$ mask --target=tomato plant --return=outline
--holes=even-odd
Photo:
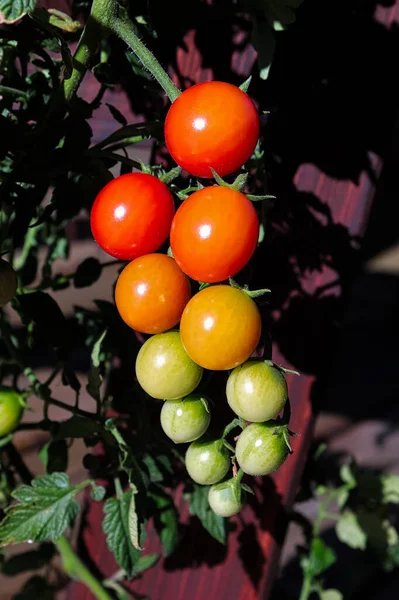
[[[251,201],[243,193],[221,186],[211,186],[200,190],[192,194],[178,209],[173,220],[171,230],[171,246],[174,257],[180,268],[193,279],[203,282],[219,282],[225,280],[239,272],[248,262],[254,253],[257,243],[259,231],[259,225],[256,212]]]
[[[198,385],[202,376],[202,368],[192,361],[185,351],[180,338],[179,332],[175,331],[154,335],[143,344],[137,356],[136,365],[136,373],[137,379],[142,388],[151,396],[158,399],[171,400],[184,397],[191,393]]]
[[[222,177],[237,170],[249,159],[255,148],[259,135],[259,119],[256,107],[248,96],[238,88],[228,83],[212,81],[195,85],[183,92],[174,102],[168,112],[165,123],[165,137],[168,150],[178,165],[193,175],[200,177],[212,177],[211,167]]]
[[[283,409],[287,400],[288,390],[285,378],[281,371],[269,361],[251,360],[237,367],[230,375],[227,382],[226,393],[228,402],[232,410],[239,416],[251,422],[262,422],[276,417]]]
[[[267,475],[279,468],[287,458],[289,451],[288,435],[286,426],[273,421],[262,423],[253,423],[245,428],[238,438],[236,445],[236,456],[238,463],[243,471],[250,475]]]
[[[23,401],[19,393],[9,388],[2,387],[0,390],[0,437],[4,436],[12,432],[18,425],[21,419],[23,411]]]
[[[169,437],[176,443],[184,443],[191,442],[201,437],[206,431],[210,422],[210,411],[206,399],[198,395],[194,394],[183,399],[169,400],[164,403],[160,415],[161,425],[164,432]]]
[[[125,267],[118,279],[115,291],[115,300],[118,311],[124,321],[131,327],[140,332],[151,334],[163,332],[175,326],[179,321],[184,308],[191,296],[191,289],[189,280],[181,271],[172,258],[162,254],[148,254],[134,260]]]
[[[245,503],[245,492],[242,491],[238,482],[234,478],[211,486],[209,490],[208,499],[210,505],[213,511],[218,515],[224,517],[230,517],[239,513],[242,509]]]
[[[187,470],[191,478],[197,483],[203,485],[212,485],[224,478],[230,467],[230,456],[229,452],[225,446],[222,439],[210,439],[205,437],[191,443],[187,451],[185,457],[185,462]]]
[[[90,219],[92,232],[96,241],[102,249],[113,257],[125,260],[131,260],[135,258],[158,250],[168,237],[170,226],[174,213],[174,205],[173,198],[167,186],[154,176],[144,173],[128,173],[112,180],[102,189],[96,198],[91,211]]]
[[[259,311],[254,302],[245,292],[226,285],[219,285],[205,288],[191,298],[184,311],[181,319],[180,330],[182,342],[188,354],[193,360],[204,368],[212,370],[224,370],[231,369],[247,360],[257,346],[261,331],[261,320]]]

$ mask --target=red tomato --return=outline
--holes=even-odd
[[[151,175],[142,173],[124,174],[114,179],[105,186],[98,195],[93,205],[90,218],[92,233],[97,243],[104,251],[118,259],[129,260],[157,250],[167,239],[174,213],[174,204],[172,195],[166,185],[157,178]]]
[[[171,257],[162,254],[148,254],[133,261],[126,266],[118,278],[115,293],[115,300],[117,308],[122,318],[129,326],[138,331],[150,334],[160,333],[172,328],[178,323],[184,308],[191,296],[191,289],[189,280],[182,272]]]
[[[259,311],[253,300],[244,291],[225,285],[207,287],[195,295],[188,302],[181,319],[180,328],[181,340],[187,353],[194,362],[209,370],[223,370],[232,369],[246,361],[256,348],[261,334],[261,319]]]
[[[191,195],[178,209],[172,223],[170,238],[173,256],[181,269],[193,279],[203,282],[220,282],[234,275],[246,265],[253,254],[257,244],[259,229],[258,219],[254,208],[250,200],[243,194],[225,187],[217,186],[211,186],[200,190]]]
[[[173,103],[168,112],[165,124],[165,138],[168,149],[177,164],[193,175],[200,177],[213,177],[210,166],[221,176],[227,175],[239,169],[251,156],[255,148],[259,135],[260,124],[257,110],[251,99],[237,87],[224,82],[208,82],[195,85],[184,91]]]

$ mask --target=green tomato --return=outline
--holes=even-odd
[[[190,445],[186,453],[185,460],[187,470],[191,478],[197,483],[203,485],[212,485],[222,480],[225,476],[231,466],[230,456],[221,439],[213,439],[201,438]]]
[[[228,379],[226,389],[227,400],[232,410],[240,417],[251,422],[263,422],[276,417],[284,407],[288,394],[287,384],[284,376],[270,361],[250,360],[233,370]]]
[[[203,369],[188,356],[182,345],[179,332],[175,331],[170,331],[165,333],[154,335],[143,344],[137,356],[136,363],[136,376],[141,387],[151,396],[158,399],[170,400],[184,397],[190,394],[198,385],[202,377]]]
[[[236,445],[236,458],[242,470],[249,475],[266,475],[278,469],[284,462],[287,457],[289,450],[286,440],[286,436],[288,435],[286,426],[279,425],[274,421],[270,421],[265,423],[254,423],[248,426],[243,430],[238,439]]]
[[[23,404],[21,395],[12,389],[10,388],[2,387],[0,390],[0,437],[7,435],[15,429],[19,423],[21,419],[23,411]]]
[[[164,403],[160,414],[161,426],[166,435],[176,443],[185,443],[194,441],[201,437],[207,430],[210,422],[210,415],[207,401],[199,395],[193,394],[183,399],[169,400]]]
[[[6,260],[0,259],[0,308],[4,307],[15,295],[17,290],[17,276],[15,272],[11,266]]]
[[[245,493],[241,488],[240,484],[233,478],[210,487],[208,495],[208,501],[211,508],[216,514],[222,517],[230,517],[239,513],[245,504]]]

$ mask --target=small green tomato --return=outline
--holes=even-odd
[[[0,258],[0,308],[4,307],[15,295],[17,290],[17,276],[11,265],[6,261]]]
[[[165,333],[155,335],[148,339],[141,347],[136,360],[136,376],[141,387],[151,396],[158,399],[170,400],[180,398],[191,394],[200,382],[203,371],[201,367],[191,360],[185,351],[181,342],[179,331],[170,331]]]
[[[210,422],[210,414],[207,401],[199,395],[193,394],[183,399],[169,400],[164,403],[160,414],[161,426],[166,435],[176,443],[185,443],[194,441],[201,437],[207,430]]]
[[[0,437],[7,435],[13,431],[17,426],[21,419],[23,411],[23,406],[22,397],[14,389],[3,387],[0,390]]]
[[[287,427],[280,425],[274,421],[270,421],[265,423],[253,423],[245,428],[240,435],[236,444],[236,458],[242,470],[249,475],[266,475],[278,469],[284,462],[287,457],[289,450],[286,440],[287,432]]]
[[[245,493],[241,488],[239,483],[233,478],[226,481],[211,486],[208,495],[208,501],[211,508],[216,514],[222,517],[230,517],[239,513],[245,504]]]
[[[226,389],[227,400],[232,410],[240,417],[251,422],[263,422],[276,417],[284,407],[288,393],[287,384],[284,376],[270,361],[250,360],[233,370],[228,379]]]
[[[221,439],[211,439],[201,438],[190,445],[186,453],[185,460],[187,470],[191,478],[197,483],[203,485],[212,485],[222,480],[225,476],[229,469],[231,463],[229,453]]]

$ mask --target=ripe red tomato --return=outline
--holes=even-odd
[[[191,296],[191,289],[189,280],[182,272],[172,258],[163,254],[150,254],[137,258],[128,264],[119,276],[115,291],[115,300],[117,308],[122,318],[129,326],[138,331],[149,334],[160,333],[172,328],[178,323],[184,308]]]
[[[193,175],[200,177],[212,177],[211,166],[221,177],[237,170],[249,159],[255,148],[259,135],[259,118],[257,110],[251,99],[237,87],[224,82],[207,82],[195,85],[184,91],[173,103],[168,112],[165,124],[165,138],[168,149],[177,164]]]
[[[253,300],[244,291],[225,285],[207,287],[195,295],[188,302],[181,319],[180,328],[181,340],[187,353],[194,362],[209,370],[225,370],[234,368],[248,359],[255,349],[259,341],[261,330],[261,319],[259,311]]]
[[[254,253],[257,243],[259,231],[259,224],[256,212],[251,201],[242,193],[220,186],[210,186],[197,191],[184,201],[177,211],[172,223],[170,238],[172,253],[177,263],[182,270],[193,279],[203,282],[220,282],[237,273],[246,265]]]
[[[99,193],[93,205],[90,218],[92,233],[97,243],[104,251],[118,259],[129,260],[156,251],[167,239],[174,213],[174,203],[172,195],[166,185],[157,178],[151,175],[143,173],[134,173],[120,176],[108,183]]]

